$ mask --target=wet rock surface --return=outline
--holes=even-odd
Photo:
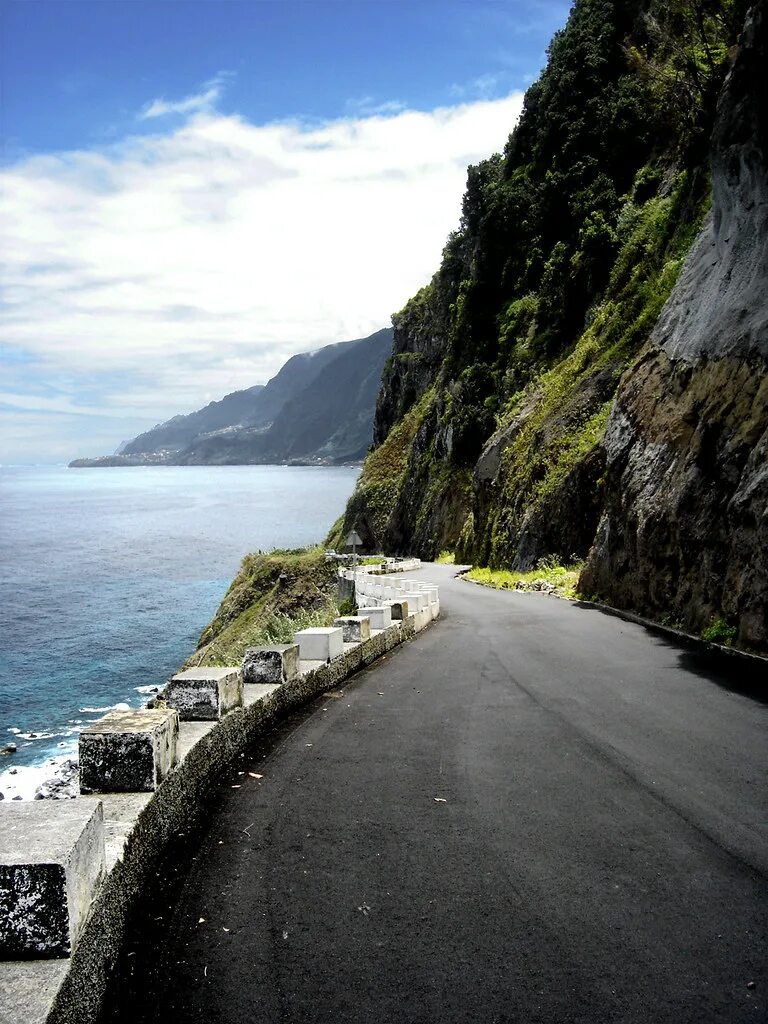
[[[48,778],[35,790],[34,800],[56,800],[75,799],[79,794],[79,784],[78,780],[79,766],[77,759],[68,758],[57,765],[53,774]]]

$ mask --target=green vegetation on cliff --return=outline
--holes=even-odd
[[[296,549],[247,554],[211,622],[202,633],[197,650],[188,660],[186,667],[202,665],[211,666],[239,664],[248,646],[291,642],[296,631],[303,628],[330,625],[339,613],[337,602],[337,563],[326,561],[322,548]]]
[[[394,316],[394,344],[377,405],[375,443],[338,533],[354,528],[376,549],[434,557],[443,549],[456,550],[456,560],[526,571],[547,555],[567,564],[587,556],[602,509],[603,433],[618,385],[654,326],[709,207],[708,143],[719,93],[746,5],[728,0],[576,0],[567,26],[553,39],[545,72],[527,92],[520,120],[502,152],[469,169],[459,229],[449,237],[435,278]]]

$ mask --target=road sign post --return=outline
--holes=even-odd
[[[357,545],[362,545],[362,540],[356,531],[352,530],[347,537],[344,546],[352,548],[353,560],[353,566],[356,567],[358,558],[356,550]]]

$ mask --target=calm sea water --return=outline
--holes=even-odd
[[[64,468],[0,468],[0,747],[14,739],[19,753],[0,762],[6,784],[8,768],[38,764],[52,755],[72,754],[80,727],[117,703],[139,706],[147,698],[141,689],[164,682],[196,645],[197,637],[214,613],[244,554],[259,548],[294,547],[320,541],[352,492],[358,471],[351,467],[180,467],[71,470]]]

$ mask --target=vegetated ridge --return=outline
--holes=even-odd
[[[765,0],[751,8],[737,0],[576,0],[567,25],[551,43],[546,70],[526,94],[522,115],[502,152],[469,169],[460,226],[448,239],[435,277],[393,317],[394,340],[376,407],[373,448],[344,516],[328,538],[334,545],[354,526],[372,548],[431,558],[448,548],[462,561],[525,572],[540,562],[587,562],[579,584],[581,593],[761,650],[768,648],[767,602],[768,256],[768,159],[765,60]]]
[[[362,460],[371,443],[373,415],[383,366],[392,344],[392,328],[385,328],[365,339],[328,345],[313,352],[294,355],[266,385],[259,385],[233,393],[193,413],[174,417],[120,446],[119,454],[93,459],[78,459],[69,464],[74,468],[141,465],[207,465],[212,464],[337,463]]]
[[[338,564],[334,561],[326,561],[322,547],[304,549],[257,552],[246,556],[212,620],[202,633],[196,650],[184,666],[215,665],[227,666],[241,663],[247,647],[269,644],[292,643],[295,632],[303,628],[331,625],[338,614],[350,612],[338,604]]]

